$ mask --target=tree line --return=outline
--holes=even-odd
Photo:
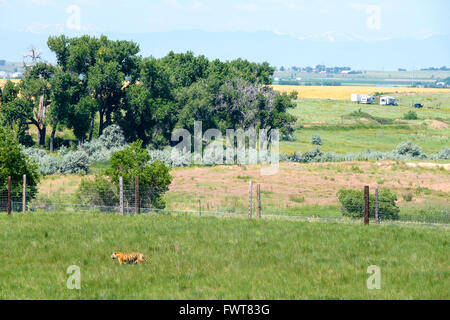
[[[56,57],[57,65],[36,61],[26,68],[24,79],[18,83],[7,82],[0,97],[0,121],[3,126],[11,129],[22,144],[29,145],[34,143],[28,132],[29,126],[35,126],[38,133],[37,144],[45,148],[46,136],[50,134],[49,151],[55,149],[55,137],[57,130],[67,128],[72,130],[79,143],[92,140],[94,136],[101,136],[104,128],[112,124],[120,125],[128,142],[140,140],[145,144],[158,148],[169,145],[172,131],[177,128],[193,129],[194,121],[203,121],[203,128],[234,129],[240,128],[279,129],[283,135],[291,135],[295,118],[286,111],[294,106],[295,94],[279,94],[269,87],[274,70],[267,62],[255,63],[240,59],[230,61],[210,60],[203,56],[195,56],[192,52],[180,53],[171,52],[161,58],[139,56],[139,45],[131,41],[113,41],[104,36],[98,37],[83,36],[72,38],[63,35],[49,38],[47,44]]]

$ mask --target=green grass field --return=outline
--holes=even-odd
[[[346,101],[315,99],[299,99],[296,108],[290,112],[298,118],[297,124],[298,128],[294,133],[295,141],[282,141],[280,151],[290,154],[298,151],[305,152],[314,148],[311,144],[311,135],[319,134],[325,144],[320,148],[326,152],[346,153],[351,152],[355,153],[364,151],[368,148],[373,150],[386,152],[395,149],[400,142],[411,141],[423,148],[424,152],[430,154],[438,152],[445,146],[450,145],[450,94],[433,94],[429,95],[399,96],[399,106],[363,105]],[[351,117],[350,114],[359,110],[387,123],[380,124],[372,119]],[[416,111],[419,119],[406,121],[402,117],[410,110]],[[434,109],[425,108],[420,110],[415,110],[409,106],[415,103],[421,103]]]
[[[448,229],[410,228],[394,226],[363,226],[358,224],[314,223],[288,221],[204,218],[181,216],[126,216],[98,214],[59,214],[36,213],[23,215],[17,214],[12,216],[0,215],[0,241],[1,245],[0,274],[0,299],[450,299],[450,277],[448,249],[450,240]],[[118,251],[140,251],[148,256],[150,262],[144,265],[120,265],[110,259],[111,252]],[[77,265],[81,270],[81,290],[66,289],[67,267]],[[368,290],[366,284],[368,276],[367,268],[372,265],[381,267],[381,290]]]

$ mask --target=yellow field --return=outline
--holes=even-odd
[[[298,92],[298,98],[330,99],[337,100],[350,100],[351,94],[355,93],[362,94],[369,94],[373,95],[377,92],[396,94],[394,93],[421,93],[419,94],[428,93],[450,93],[450,89],[424,88],[391,87],[378,87],[356,86],[303,86],[273,85],[274,90],[281,92],[291,92],[295,91]]]
[[[20,81],[20,79],[0,79],[0,88],[4,89],[3,88],[4,86],[8,80],[10,80],[16,83]]]
[[[275,90],[281,92],[290,92],[294,91],[298,92],[298,98],[330,99],[337,100],[350,100],[351,94],[355,93],[364,94],[369,94],[373,95],[377,92],[381,92],[384,94],[391,93],[389,94],[402,93],[418,93],[422,94],[431,93],[450,93],[450,89],[424,88],[393,87],[379,87],[357,86],[300,86],[278,85],[271,85]],[[0,79],[0,88],[3,88],[8,79]],[[12,79],[10,80],[17,83],[21,79]]]

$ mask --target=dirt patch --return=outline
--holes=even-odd
[[[449,128],[449,125],[446,123],[441,121],[435,120],[426,120],[425,123],[430,127],[436,129],[445,129]]]
[[[406,163],[406,166],[411,168],[415,168],[419,167],[421,168],[438,169],[442,168],[445,170],[450,171],[450,164],[446,164],[430,163]]]
[[[287,209],[299,207],[306,205],[338,205],[338,200],[336,194],[341,188],[362,189],[366,184],[372,187],[387,187],[397,192],[399,196],[404,193],[413,191],[420,187],[429,189],[433,192],[450,192],[447,172],[425,171],[416,171],[414,166],[409,166],[404,163],[398,163],[391,161],[381,161],[376,163],[368,162],[322,163],[314,164],[281,163],[279,172],[272,176],[261,176],[259,166],[226,166],[207,168],[185,168],[172,171],[174,179],[170,189],[170,198],[182,193],[186,198],[178,203],[168,203],[169,207],[185,206],[190,207],[189,201],[193,199],[201,199],[202,203],[213,208],[226,208],[232,206],[239,206],[244,211],[248,202],[248,192],[249,180],[253,181],[254,185],[260,184],[264,193],[263,200],[263,207],[275,209]],[[193,201],[193,209],[198,201]]]

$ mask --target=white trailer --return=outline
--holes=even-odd
[[[375,97],[374,97],[370,95],[363,95],[361,98],[361,99],[360,103],[365,104],[371,104],[375,101]]]
[[[389,96],[382,96],[384,97],[380,97],[380,105],[391,105],[395,106],[397,102],[397,99],[395,97]]]
[[[371,104],[375,101],[375,97],[372,96],[367,94],[352,94],[351,99],[352,102],[356,102],[364,104]]]
[[[352,94],[351,97],[351,101],[354,102],[358,102],[358,104],[361,100],[361,96],[363,95],[359,94]]]

